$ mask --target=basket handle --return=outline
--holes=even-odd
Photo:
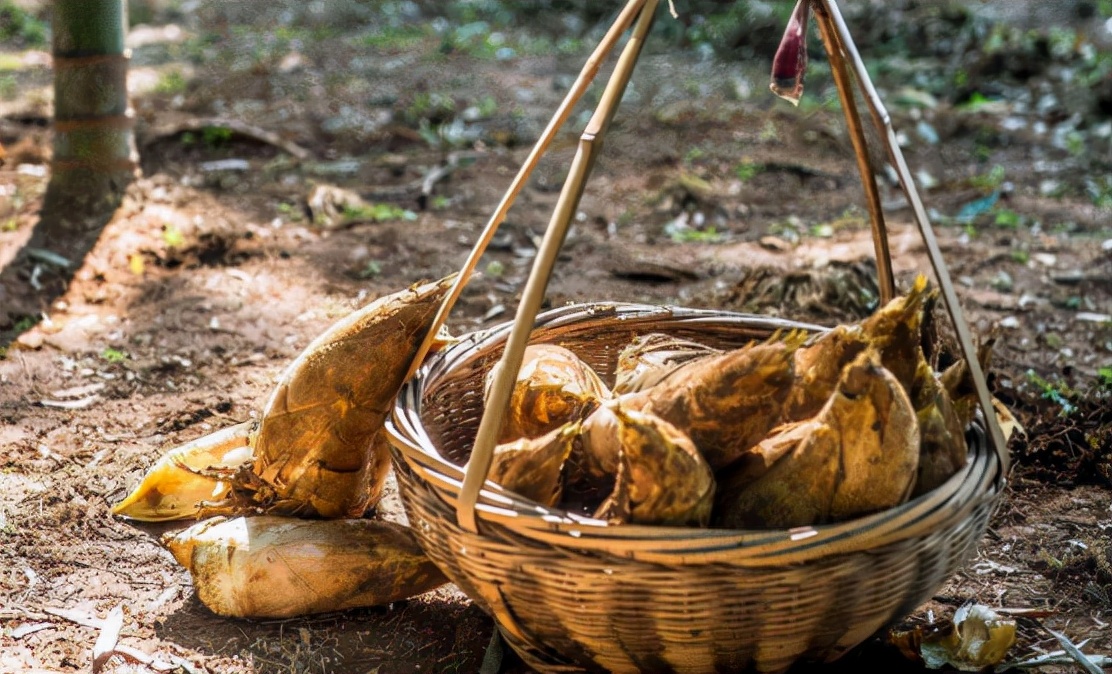
[[[491,216],[442,302],[429,330],[418,349],[405,379],[410,379],[421,366],[436,340],[440,328],[444,326],[451,311],[505,217],[528,178],[575,106],[592,83],[603,61],[613,49],[621,36],[632,23],[638,11],[646,4],[646,0],[629,0],[602,39],[588,58],[579,74],[538,139]]]
[[[629,2],[626,11],[636,4],[643,4],[635,25],[594,113],[585,127],[558,200],[539,248],[500,361],[495,366],[494,377],[465,474],[457,504],[457,520],[460,527],[473,533],[478,529],[475,508],[479,493],[488,475],[496,441],[530,334],[544,297],[550,275],[583,191],[585,183],[597,156],[597,150],[621,99],[654,18],[659,0],[647,0],[642,3]]]
[[[473,533],[479,531],[475,507],[490,467],[496,440],[518,371],[558,253],[596,157],[596,151],[623,94],[654,17],[659,0],[630,0],[580,75],[584,90],[599,66],[596,59],[608,52],[639,10],[637,23],[594,113],[584,131],[528,280],[501,358],[494,368],[493,380],[457,502],[457,522],[464,529]],[[894,293],[886,227],[847,64],[852,70],[911,207],[932,267],[941,288],[943,300],[971,374],[992,447],[1001,468],[1001,476],[1007,476],[1009,459],[982,368],[938,243],[896,139],[889,116],[873,86],[835,0],[799,0],[814,11],[833,72],[863,182],[873,230],[882,300],[891,298]],[[583,91],[576,87],[570,92],[491,219],[444,302],[412,368],[412,376],[497,228],[526,178],[557,129]]]
[[[857,114],[845,67],[847,61],[852,68],[873,121],[897,173],[899,183],[913,211],[915,222],[926,247],[929,260],[941,290],[943,302],[958,339],[960,350],[967,363],[988,432],[988,439],[1001,467],[1001,476],[1006,478],[1010,465],[1007,444],[997,418],[985,375],[978,360],[973,339],[931,224],[898,144],[891,119],[869,76],[835,0],[802,0],[814,3],[815,13],[847,116],[851,109]],[[852,135],[861,134],[859,121],[850,123]],[[863,152],[857,151],[860,168]],[[874,218],[874,237],[877,231]]]

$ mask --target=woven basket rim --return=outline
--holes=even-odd
[[[488,480],[480,492],[475,511],[479,520],[508,528],[537,543],[648,560],[688,563],[724,563],[769,566],[873,548],[962,522],[982,502],[993,499],[1004,489],[1000,463],[985,437],[982,418],[972,424],[969,458],[964,467],[938,488],[891,509],[841,522],[789,529],[747,530],[627,524],[616,524],[532,502]],[[401,390],[385,429],[396,455],[423,484],[455,509],[465,469],[443,457],[421,423],[424,391],[481,351],[497,348],[499,354],[513,325],[511,321],[462,336],[457,342],[430,357]],[[761,315],[721,310],[620,302],[582,302],[546,311],[537,317],[531,338],[544,342],[545,333],[558,328],[588,328],[592,321],[611,320],[628,322],[665,321],[691,326],[731,323],[769,331],[800,328],[816,332],[829,330],[823,326]]]

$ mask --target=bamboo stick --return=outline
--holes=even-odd
[[[495,367],[495,375],[464,478],[457,507],[457,521],[462,528],[473,533],[478,531],[475,505],[490,468],[493,452],[517,373],[559,251],[579,202],[605,133],[623,95],[656,12],[659,0],[647,0],[642,7],[635,26],[595,111],[582,134],[566,180],[537,254],[500,361]]]
[[[877,184],[853,90],[853,84],[845,63],[845,57],[836,33],[830,21],[830,15],[820,7],[815,13],[842,107],[846,120],[865,194],[874,243],[881,305],[885,305],[895,297],[895,286],[889,244],[889,239]]]
[[[941,289],[943,300],[958,339],[962,354],[967,362],[984,418],[990,442],[1000,461],[1003,475],[1007,475],[1010,463],[1005,440],[995,412],[985,375],[976,356],[976,348],[936,237],[905,160],[899,147],[891,120],[869,76],[835,0],[816,0],[821,8],[820,21],[826,20],[830,31],[854,71],[879,134],[893,163],[905,195],[912,207],[916,224],[924,241],[930,262]]]
[[[427,335],[418,349],[406,379],[413,376],[429,352],[449,314],[516,198],[547,148],[597,74],[603,60],[607,57],[639,11],[645,4],[647,0],[629,0],[591,55],[524,162],[488,221],[467,258],[458,276],[446,295]]]

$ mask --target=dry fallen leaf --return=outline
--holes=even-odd
[[[909,657],[918,657],[929,669],[942,669],[948,667],[971,672],[981,671],[1001,663],[1009,650],[1016,643],[1016,624],[1015,619],[999,615],[986,605],[967,603],[956,610],[953,617],[938,624],[889,634],[889,640]]]

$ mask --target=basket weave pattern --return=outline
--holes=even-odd
[[[401,493],[411,523],[427,553],[465,593],[496,618],[505,638],[530,666],[542,672],[577,671],[650,672],[783,671],[799,660],[833,660],[925,601],[973,554],[1002,488],[999,463],[976,424],[970,431],[970,460],[958,475],[936,490],[898,508],[848,522],[790,531],[739,531],[609,524],[535,504],[489,483],[479,496],[480,533],[473,534],[456,525],[456,506],[460,480],[483,409],[483,377],[501,355],[508,327],[472,336],[431,359],[401,393],[389,427]],[[557,309],[539,317],[530,341],[557,343],[573,350],[611,384],[618,353],[635,335],[662,332],[723,348],[737,347],[783,328],[823,329],[816,326],[735,313],[619,304],[599,304]]]

